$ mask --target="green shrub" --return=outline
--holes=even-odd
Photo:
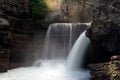
[[[33,15],[44,15],[50,11],[50,10],[47,5],[46,6],[45,0],[30,0],[30,8]]]

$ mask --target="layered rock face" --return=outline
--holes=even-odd
[[[11,52],[11,41],[12,37],[11,34],[12,36],[11,30],[9,26],[9,22],[8,21],[4,19],[0,19],[0,72],[2,72],[6,71],[9,67],[8,64],[9,66],[9,60]]]
[[[93,10],[93,22],[91,28],[88,29],[86,34],[90,39],[92,43],[91,44],[88,52],[90,52],[86,55],[89,55],[88,59],[90,59],[89,62],[92,63],[109,61],[111,56],[114,55],[119,55],[120,53],[120,1],[118,0],[95,0],[99,3]]]
[[[120,78],[120,71],[119,67],[120,65],[120,61],[118,60],[110,62],[109,63],[111,56],[116,55],[120,55],[120,0],[92,0],[89,2],[93,3],[97,3],[94,5],[93,14],[93,20],[91,28],[88,29],[86,33],[86,35],[90,38],[91,42],[91,44],[88,49],[88,53],[85,55],[88,56],[84,59],[86,60],[85,63],[90,65],[89,66],[89,67],[91,71],[92,79],[90,80],[119,80]],[[94,64],[90,64],[91,63],[95,63]]]
[[[27,0],[1,0],[0,3],[0,14],[1,12],[4,16],[8,17],[13,16],[19,18],[27,18],[29,15],[29,1]]]
[[[32,35],[31,35],[33,31],[34,30],[32,26],[31,26],[32,24],[29,19],[30,19],[29,15],[30,15],[29,7],[29,3],[28,0],[1,0],[0,3],[0,46],[1,44],[0,49],[0,72],[6,71],[11,68],[15,68],[21,66],[25,66],[25,61],[29,61],[25,59],[32,58],[31,60],[33,60],[33,54],[31,53],[29,53],[30,56],[28,56],[28,51],[27,53],[26,50],[28,48],[28,44],[30,44],[32,40]],[[8,21],[9,25],[6,26],[6,24],[5,20]],[[3,21],[4,23],[1,22]],[[30,59],[29,60],[30,62]]]
[[[89,67],[91,70],[92,79],[90,80],[119,80],[120,78],[120,66],[119,68],[120,64],[120,61],[114,61],[112,62],[108,62],[96,64],[93,64],[89,65]]]

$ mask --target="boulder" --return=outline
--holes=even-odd
[[[111,61],[120,60],[120,55],[115,55],[111,57]]]
[[[98,63],[110,61],[110,58],[114,55],[119,55],[120,53],[120,19],[119,21],[120,17],[120,13],[119,9],[120,7],[117,5],[120,5],[120,2],[118,0],[114,0],[109,2],[107,2],[107,0],[105,0],[103,1],[99,1],[100,5],[96,6],[93,11],[93,21],[90,28],[87,30],[86,35],[91,41],[91,43],[88,49],[85,59],[85,64],[94,63]],[[104,1],[106,1],[105,4]]]
[[[119,80],[120,78],[120,66],[119,68],[120,64],[120,61],[113,61],[112,63],[110,62],[101,63],[97,64],[90,64],[89,67],[91,71],[90,72],[92,76],[91,80]]]

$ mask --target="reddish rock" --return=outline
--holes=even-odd
[[[118,60],[120,60],[120,55],[116,55],[111,57],[111,61]]]

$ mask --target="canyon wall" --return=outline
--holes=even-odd
[[[0,38],[1,36],[0,41],[0,46],[1,44],[0,51],[0,70],[1,72],[6,71],[9,69],[16,67],[23,66],[21,65],[26,66],[26,64],[24,64],[27,60],[25,59],[30,58],[32,59],[28,59],[32,61],[33,61],[33,57],[32,55],[34,54],[26,52],[27,48],[28,48],[28,44],[30,44],[32,40],[33,31],[34,29],[32,25],[32,22],[30,20],[30,13],[29,4],[28,0],[1,0],[0,3]],[[8,24],[6,23],[7,21],[8,23]],[[31,56],[28,56],[29,55]]]
[[[120,55],[120,49],[119,51],[120,45],[119,47],[120,41],[120,1],[118,0],[93,0],[97,2],[95,2],[94,9],[92,10],[93,14],[92,18],[93,20],[91,27],[91,28],[88,29],[86,35],[90,38],[91,42],[91,44],[88,51],[87,57],[85,59],[87,63],[88,64],[93,63],[89,66],[91,71],[92,76],[92,80],[104,80],[102,79],[109,80],[119,80],[119,76],[120,71],[119,66],[120,65],[119,60],[112,61],[110,60],[111,56],[116,55]],[[94,63],[96,64],[93,64]]]

